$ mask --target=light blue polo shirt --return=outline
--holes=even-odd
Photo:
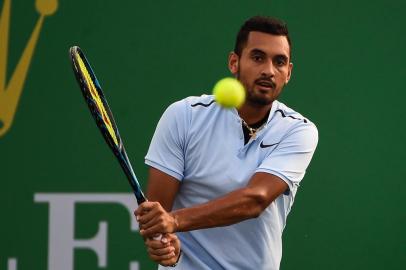
[[[145,160],[146,164],[162,171],[178,179],[181,183],[179,191],[175,198],[174,210],[204,203],[247,185],[253,174],[257,172],[265,172],[278,176],[289,185],[289,190],[274,200],[259,217],[228,226],[178,233],[182,246],[183,254],[177,267],[167,269],[205,269],[209,270],[226,269],[238,269],[275,270],[279,269],[282,253],[282,233],[298,188],[313,155],[318,141],[317,127],[310,121],[280,102],[274,101],[265,127],[257,133],[256,139],[251,139],[245,146],[241,120],[236,109],[225,109],[219,106],[211,95],[205,95],[198,97],[188,97],[169,106],[162,116],[158,124]],[[165,269],[162,265],[159,269]]]

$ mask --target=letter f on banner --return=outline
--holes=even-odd
[[[130,217],[132,216],[132,210],[136,208],[136,203],[133,198],[132,194],[83,194],[49,193],[37,193],[34,198],[34,202],[45,202],[49,203],[49,234],[48,257],[48,270],[74,270],[74,249],[77,248],[93,250],[96,254],[98,259],[98,267],[107,267],[107,222],[103,221],[99,222],[99,229],[96,235],[92,238],[84,240],[85,239],[74,239],[75,215],[75,203],[110,203],[119,204],[125,207],[129,213]],[[134,218],[131,218],[131,229],[134,231],[138,230],[138,225]]]

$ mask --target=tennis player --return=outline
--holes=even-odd
[[[159,269],[204,269],[210,270],[225,269],[238,269],[275,270],[279,269],[282,253],[282,233],[300,183],[315,151],[318,140],[318,130],[310,120],[277,100],[285,85],[289,82],[292,73],[291,52],[291,43],[286,25],[277,19],[257,16],[251,18],[244,23],[237,36],[234,50],[229,56],[228,66],[232,74],[239,79],[246,89],[247,98],[241,109],[223,109],[215,102],[213,96],[188,97],[169,106],[160,119],[145,159],[150,168],[147,195],[150,201],[142,204],[135,212],[151,258],[162,265]],[[151,240],[156,234],[164,234],[163,240]]]

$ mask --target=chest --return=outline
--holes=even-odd
[[[267,126],[257,134],[256,138],[244,145],[244,137],[241,120],[238,116],[230,115],[221,115],[215,118],[205,119],[195,119],[188,133],[187,139],[184,148],[185,162],[183,188],[197,196],[204,194],[209,194],[215,197],[245,186],[258,167],[264,160],[270,156],[273,151],[278,151],[278,145],[289,127],[276,123],[269,122]]]

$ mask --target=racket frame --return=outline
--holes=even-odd
[[[129,159],[125,150],[124,145],[110,108],[105,97],[99,82],[90,64],[82,50],[78,46],[74,46],[69,49],[73,70],[76,78],[80,86],[81,91],[91,113],[103,137],[116,157],[126,176],[136,198],[137,202],[139,205],[147,200],[142,191],[141,187],[132,167]],[[96,90],[109,119],[116,138],[116,142],[112,137],[103,117],[103,112],[100,112],[96,101],[90,92],[92,87],[87,80],[86,77],[90,77],[91,80],[94,86],[94,90]],[[85,72],[81,69],[80,60],[83,62],[89,76],[86,76]]]

